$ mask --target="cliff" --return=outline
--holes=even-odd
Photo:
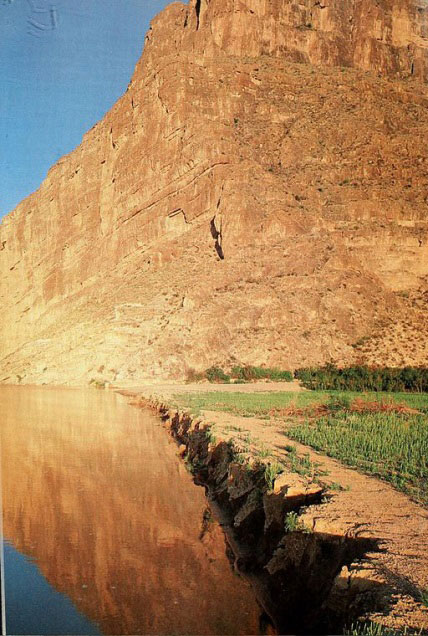
[[[186,367],[204,368],[214,363],[263,363],[291,368],[308,363],[362,361],[390,364],[428,364],[426,316],[428,263],[427,185],[428,107],[428,5],[422,0],[322,0],[192,0],[189,5],[174,2],[154,20],[128,90],[105,117],[85,135],[80,146],[52,167],[39,190],[22,202],[0,225],[0,382],[83,383],[98,377],[113,381],[184,375]]]

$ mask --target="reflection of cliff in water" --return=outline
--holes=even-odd
[[[155,419],[127,406],[122,398],[104,392],[3,387],[0,391],[2,406],[2,442],[5,536],[23,553],[32,557],[50,583],[73,600],[81,611],[100,626],[104,633],[257,633],[260,611],[248,586],[231,572],[225,553],[223,534],[216,524],[210,523],[208,532],[201,533],[201,525],[206,504],[203,491],[195,486],[176,456],[176,449]]]

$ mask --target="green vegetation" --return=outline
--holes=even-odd
[[[296,473],[304,477],[314,476],[318,474],[317,467],[311,461],[307,453],[302,456],[298,455],[296,447],[291,447],[292,450],[288,451],[288,456],[287,454],[286,461],[287,465],[291,471]]]
[[[328,484],[328,489],[331,491],[340,491],[344,490],[344,489],[341,484],[340,484],[337,482],[332,482]]]
[[[420,600],[422,604],[426,607],[428,607],[428,588],[426,589],[421,589],[420,592]]]
[[[272,409],[280,409],[295,404],[299,406],[307,406],[323,398],[328,399],[328,393],[324,396],[315,395],[309,392],[259,393],[229,393],[220,391],[213,393],[198,393],[178,394],[174,396],[174,403],[183,408],[199,411],[203,409],[207,410],[222,411],[244,416],[267,416]]]
[[[215,444],[217,440],[216,436],[213,431],[213,427],[211,427],[206,430],[206,435],[207,439],[210,444]]]
[[[275,462],[264,465],[264,476],[265,480],[268,490],[272,490],[273,488],[276,477],[284,471],[284,467],[278,462]]]
[[[106,381],[102,380],[98,380],[93,378],[89,381],[89,385],[99,389],[102,389],[106,387]]]
[[[289,533],[298,531],[307,533],[311,533],[311,529],[304,524],[299,518],[299,515],[295,512],[289,512],[285,515],[284,524],[285,533]]]
[[[198,413],[202,410],[222,411],[246,417],[261,417],[294,415],[294,411],[314,408],[323,405],[328,405],[330,410],[334,410],[343,406],[347,406],[357,399],[367,403],[390,404],[402,404],[428,414],[428,394],[369,392],[365,393],[345,391],[316,391],[286,392],[230,393],[218,391],[214,393],[201,393],[175,394],[174,399],[174,404],[181,408],[187,408],[193,412]],[[288,408],[290,413],[284,413]]]
[[[366,413],[356,413],[343,409],[332,414],[292,426],[287,431],[287,436],[323,452],[367,473],[374,474],[391,483],[398,489],[404,491],[423,503],[428,503],[428,425],[426,417],[420,414],[374,412]]]
[[[248,366],[236,366],[232,368],[230,374],[232,378],[239,380],[252,381],[262,379],[268,379],[272,381],[284,381],[291,382],[293,379],[293,375],[290,371],[273,368],[266,368],[247,365]]]
[[[406,625],[403,630],[396,630],[370,621],[365,622],[357,622],[353,624],[343,632],[343,636],[422,636],[422,630],[408,629]]]
[[[271,454],[271,450],[265,447],[266,446],[262,444],[260,448],[257,451],[258,456],[264,458],[266,458],[270,456]]]
[[[190,408],[198,413],[201,409],[223,411],[249,417],[282,417],[289,426],[287,436],[323,452],[367,473],[376,475],[423,503],[428,503],[428,393],[369,393],[330,391],[306,391],[298,393],[292,392],[270,393],[227,393],[223,392],[177,395],[176,400],[180,407]],[[298,455],[294,446],[288,444],[284,447],[287,452],[284,461],[288,468],[302,476],[319,477],[320,472],[307,455]],[[241,441],[247,445],[257,446],[258,440],[244,430],[238,434]],[[255,453],[262,457],[268,456],[268,451],[263,446]],[[368,409],[361,409],[365,404]]]
[[[396,632],[389,629],[379,624],[371,622],[365,623],[356,623],[351,625],[351,627],[343,632],[344,636],[395,636]]]
[[[221,367],[213,366],[209,368],[204,372],[198,372],[191,368],[187,370],[186,379],[187,383],[207,380],[211,383],[230,383],[232,379],[236,383],[245,383],[263,379],[273,381],[284,381],[291,382],[293,379],[293,375],[290,371],[273,368],[258,367],[249,365],[243,366],[234,366],[229,372],[225,372]]]
[[[213,366],[205,371],[205,375],[209,382],[214,383],[230,383],[230,376],[225,373],[220,367]]]
[[[299,526],[299,521],[298,516],[296,512],[290,512],[285,515],[284,524],[284,528],[287,533],[292,532],[297,530]]]
[[[378,391],[395,392],[405,391],[424,392],[428,391],[428,368],[405,367],[401,368],[379,368],[363,366],[356,366],[340,369],[333,365],[327,365],[323,367],[314,367],[302,368],[295,371],[295,377],[300,380],[304,387],[315,390],[340,390],[363,391]]]

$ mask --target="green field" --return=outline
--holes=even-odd
[[[308,391],[299,393],[230,393],[222,392],[199,394],[188,394],[175,396],[177,406],[186,407],[195,413],[205,410],[225,411],[246,417],[254,416],[269,419],[274,416],[283,420],[285,433],[288,437],[320,451],[364,472],[378,476],[423,504],[428,505],[428,393],[359,393],[340,391]],[[382,411],[376,412],[376,402],[381,410],[383,404],[402,404],[418,411],[417,413]],[[354,412],[350,408],[355,398],[372,403],[373,412]],[[323,403],[327,411],[321,414],[315,408]],[[286,409],[292,407],[296,412],[281,413],[281,409]]]
[[[339,459],[349,465],[380,477],[421,502],[428,503],[428,421],[425,415],[386,413],[352,413],[345,410],[331,415],[293,425],[287,430],[287,435],[293,439],[323,452],[328,455]]]
[[[268,416],[272,409],[281,409],[294,406],[298,409],[303,409],[317,405],[330,403],[332,397],[338,401],[359,399],[372,402],[405,404],[424,413],[428,414],[428,393],[398,393],[376,392],[326,391],[280,392],[252,393],[236,393],[222,392],[219,386],[219,392],[178,394],[174,396],[174,404],[182,408],[189,408],[193,413],[198,413],[202,410],[224,411],[244,416]]]

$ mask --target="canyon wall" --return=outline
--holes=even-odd
[[[278,365],[289,368],[328,361],[428,365],[427,331],[428,217],[428,4],[423,0],[321,0],[192,0],[189,5],[174,2],[154,20],[128,90],[105,117],[85,135],[80,146],[53,166],[40,188],[4,219],[0,228],[0,382],[87,384],[92,379],[119,381],[184,376],[186,369],[240,363]]]

